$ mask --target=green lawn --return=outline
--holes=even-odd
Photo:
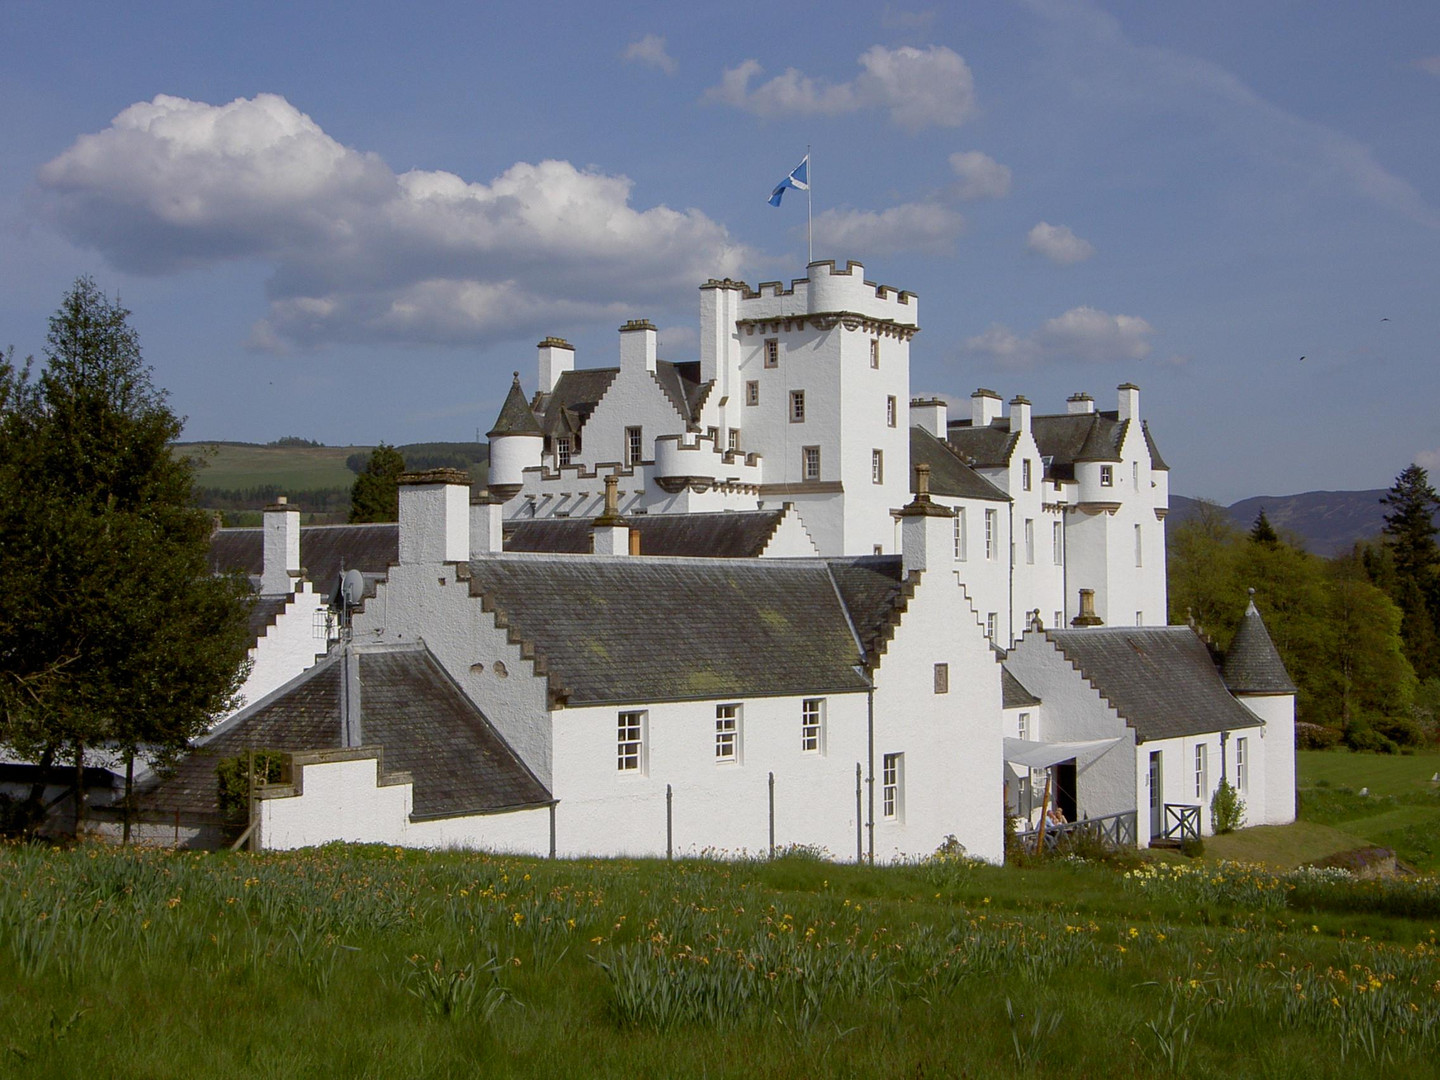
[[[1287,878],[1211,863],[1103,865],[1065,860],[1030,869],[979,867],[952,860],[870,869],[792,857],[771,862],[565,861],[338,846],[290,854],[248,855],[146,852],[89,846],[69,851],[0,845],[0,1074],[8,1079],[308,1077],[1052,1077],[1329,1078],[1431,1076],[1440,1046],[1440,884],[1433,879],[1364,884],[1309,874]]]
[[[1417,793],[1434,793],[1440,785],[1432,782],[1431,777],[1440,772],[1440,752],[1432,751],[1410,755],[1390,755],[1370,753],[1356,753],[1341,749],[1320,751],[1297,750],[1297,767],[1300,789],[1319,786],[1348,787],[1357,790],[1366,786],[1374,795],[1405,795]]]
[[[367,452],[372,448],[357,446],[331,447],[276,447],[229,443],[207,444],[179,444],[180,451],[200,455],[203,464],[195,479],[199,487],[238,490],[271,484],[294,491],[342,487],[348,489],[356,477],[345,465],[347,457],[356,452]]]

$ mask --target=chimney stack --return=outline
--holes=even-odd
[[[551,336],[538,343],[538,386],[541,393],[548,393],[554,390],[556,384],[563,373],[574,370],[575,362],[575,348],[562,338]]]
[[[278,496],[276,503],[265,507],[263,518],[263,542],[261,596],[287,596],[295,590],[295,580],[301,576],[300,559],[300,516],[298,507],[288,503],[286,496]]]
[[[592,549],[595,554],[606,555],[632,555],[631,531],[628,524],[618,511],[618,475],[612,473],[604,477],[605,489],[604,512],[592,523]]]
[[[461,470],[440,468],[403,474],[399,478],[399,561],[401,565],[467,562],[471,554],[470,539],[469,475]]]
[[[1094,603],[1094,589],[1083,588],[1079,590],[1080,613],[1072,620],[1071,625],[1078,628],[1091,627],[1103,625],[1102,621],[1095,612]]]
[[[1069,414],[1088,414],[1094,412],[1094,400],[1088,393],[1078,392],[1067,398],[1067,410]]]
[[[471,499],[469,531],[470,543],[470,556],[472,560],[489,555],[498,554],[503,551],[503,503],[494,497],[482,496]]]
[[[1134,384],[1126,382],[1118,387],[1118,419],[1122,421],[1131,420],[1140,421],[1140,388]]]
[[[991,422],[999,417],[1001,409],[1001,398],[995,391],[984,388],[979,388],[971,394],[972,408],[972,427],[977,428],[989,426]]]
[[[930,466],[921,462],[914,467],[915,495],[911,502],[900,510],[902,568],[906,573],[944,566],[948,556],[953,559],[954,531],[954,511],[934,502],[929,493]]]
[[[642,319],[629,321],[620,328],[620,364],[622,371],[641,368],[653,373],[657,370],[657,330],[651,322]]]
[[[912,426],[918,426],[937,438],[942,439],[947,438],[948,426],[948,407],[945,401],[939,398],[914,398],[909,403],[909,421]]]
[[[1010,401],[1010,430],[1011,434],[1026,433],[1030,430],[1031,412],[1031,402],[1023,396],[1018,395]]]

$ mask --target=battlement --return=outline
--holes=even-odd
[[[788,288],[778,281],[762,282],[753,291],[742,285],[738,316],[742,320],[761,320],[819,314],[853,313],[870,319],[914,326],[918,325],[918,297],[915,293],[865,280],[863,264],[849,260],[840,268],[833,260],[821,260],[809,264],[807,278],[793,279]],[[736,282],[712,282],[709,288],[735,288]]]

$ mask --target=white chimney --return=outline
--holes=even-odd
[[[641,368],[652,372],[656,371],[657,357],[657,332],[655,326],[647,320],[630,320],[620,328],[620,364],[622,371]]]
[[[948,429],[948,406],[942,398],[917,398],[911,400],[909,407],[910,425],[920,427],[939,439],[946,439]]]
[[[1029,432],[1031,424],[1031,402],[1023,396],[1018,395],[1010,401],[1010,432],[1014,434]]]
[[[470,556],[472,560],[488,555],[501,553],[503,549],[503,503],[495,499],[484,497],[471,500],[469,532],[470,544]]]
[[[929,493],[929,465],[922,463],[915,466],[915,495],[911,502],[900,510],[902,566],[905,573],[928,570],[932,561],[936,568],[948,565],[953,561],[955,511],[934,502]]]
[[[461,470],[442,468],[401,475],[399,479],[399,560],[402,565],[466,562],[470,556],[470,539],[469,476]]]
[[[1088,414],[1094,412],[1094,400],[1088,393],[1078,392],[1067,398],[1067,410],[1069,414]]]
[[[574,370],[575,362],[575,348],[563,339],[556,337],[547,337],[538,344],[538,387],[541,393],[551,393],[562,374]]]
[[[972,408],[972,427],[978,428],[987,426],[1000,416],[1002,401],[997,393],[988,389],[980,388],[971,394]]]
[[[263,542],[261,596],[284,596],[294,591],[296,579],[300,578],[300,516],[298,507],[288,504],[287,497],[279,496],[275,504],[265,507],[263,518]]]
[[[1118,386],[1118,419],[1122,421],[1133,420],[1138,422],[1140,418],[1139,387],[1131,383],[1125,383]]]
[[[628,555],[632,554],[631,541],[631,531],[628,524],[618,511],[618,489],[619,477],[613,473],[605,476],[605,499],[603,513],[592,522],[592,550],[595,555]]]

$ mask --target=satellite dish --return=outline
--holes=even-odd
[[[353,569],[344,573],[340,586],[340,591],[347,606],[352,607],[359,606],[363,599],[365,584],[362,573],[358,570]]]

